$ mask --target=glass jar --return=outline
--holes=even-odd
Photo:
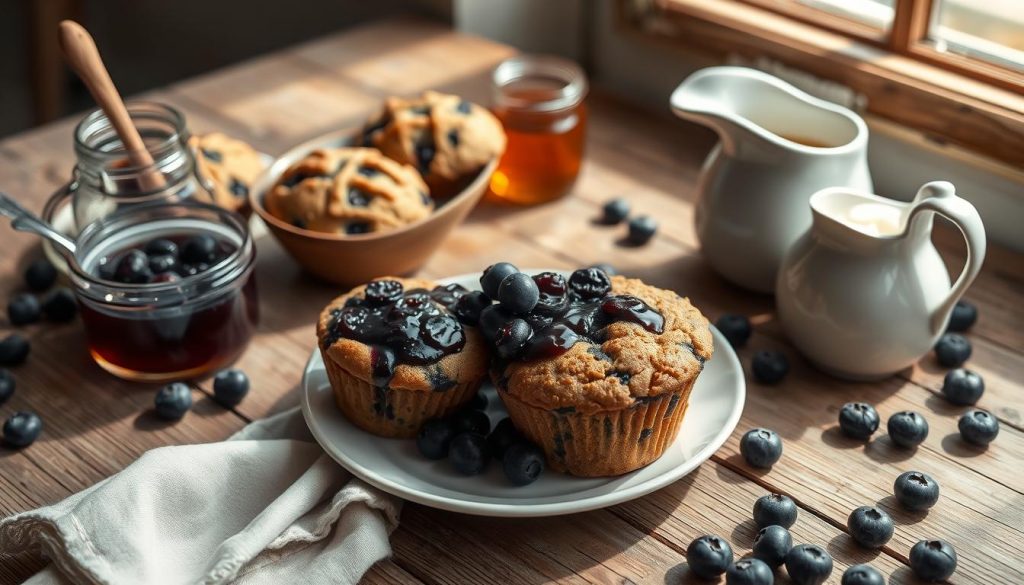
[[[90,353],[99,366],[122,378],[144,381],[168,381],[198,377],[221,368],[234,360],[249,343],[258,320],[258,304],[254,272],[255,248],[246,224],[241,216],[211,205],[187,203],[171,205],[154,204],[131,207],[90,224],[79,235],[70,268],[73,286],[80,308]],[[102,277],[110,272],[106,268],[128,251],[141,249],[154,239],[162,238],[177,242],[202,234],[213,237],[226,256],[199,273],[143,284],[125,284]]]
[[[503,124],[507,137],[507,147],[491,180],[490,186],[492,194],[505,201],[524,204],[542,203],[562,196],[570,191],[578,175],[583,160],[586,125],[586,110],[584,100],[588,87],[585,75],[580,67],[573,62],[556,57],[527,55],[510,58],[498,65],[492,76],[493,110]]]

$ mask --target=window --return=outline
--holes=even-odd
[[[1024,71],[1024,4],[1019,0],[988,0],[981,2],[974,0],[936,0],[932,10],[928,39],[938,51],[945,51],[979,59],[1020,71]]]

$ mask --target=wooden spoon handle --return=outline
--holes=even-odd
[[[70,20],[63,20],[59,26],[61,47],[67,61],[86,86],[99,106],[110,120],[127,152],[132,165],[138,167],[152,167],[154,161],[132,120],[124,103],[100,57],[99,52],[91,35],[79,24]],[[165,186],[166,182],[162,174],[155,171],[141,173],[140,180],[141,186],[145,189],[157,189]]]

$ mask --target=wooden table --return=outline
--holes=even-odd
[[[686,545],[700,533],[722,534],[740,555],[749,551],[755,531],[750,512],[755,499],[769,491],[787,493],[801,505],[793,539],[825,546],[835,558],[834,584],[849,564],[870,562],[898,583],[914,582],[906,560],[911,545],[922,538],[943,538],[955,545],[961,559],[954,583],[1024,583],[1024,309],[1024,258],[992,245],[983,272],[966,296],[980,307],[981,318],[969,335],[975,350],[969,366],[983,375],[988,388],[979,405],[998,415],[1003,429],[988,450],[969,449],[957,438],[956,421],[963,410],[937,396],[944,372],[929,355],[913,368],[878,384],[839,383],[809,367],[786,342],[774,317],[771,297],[752,295],[726,284],[703,264],[692,228],[693,186],[701,160],[714,140],[710,133],[659,114],[644,113],[597,91],[592,96],[587,165],[573,194],[553,204],[524,209],[482,204],[421,271],[431,277],[476,271],[496,260],[509,260],[520,266],[569,268],[608,261],[625,273],[687,295],[712,319],[727,311],[751,315],[756,327],[752,340],[739,353],[746,368],[757,349],[780,349],[790,357],[793,371],[781,385],[766,388],[748,377],[748,401],[739,427],[723,448],[697,471],[657,493],[612,508],[560,518],[511,520],[462,516],[407,503],[392,541],[395,555],[369,572],[368,583],[681,582]],[[177,424],[159,424],[148,412],[156,387],[124,383],[102,372],[87,356],[80,323],[28,327],[34,350],[27,364],[16,369],[19,390],[0,415],[27,408],[39,413],[46,425],[42,439],[23,451],[0,450],[0,513],[9,514],[52,503],[122,469],[149,448],[222,439],[252,420],[296,403],[301,370],[314,345],[313,323],[319,308],[340,291],[304,275],[269,237],[258,240],[262,322],[258,336],[239,363],[255,382],[249,397],[232,412],[211,403],[209,380],[195,383],[196,408]],[[274,154],[319,133],[358,123],[387,95],[439,88],[487,103],[487,71],[513,50],[418,22],[397,21],[364,27],[252,61],[143,96],[181,107],[194,131],[224,130]],[[71,135],[74,120],[66,120],[0,142],[0,187],[39,210],[47,194],[65,180],[72,166]],[[871,402],[884,418],[906,408],[925,414],[932,428],[928,441],[913,453],[894,448],[882,431],[867,445],[842,438],[835,429],[838,408],[851,399]],[[654,214],[663,223],[659,235],[644,248],[618,246],[623,230],[592,225],[602,202],[614,195],[628,196],[637,212]],[[898,523],[894,539],[879,553],[858,549],[844,531],[846,517],[854,507],[878,503]],[[932,474],[942,486],[942,499],[928,514],[909,514],[895,505],[891,487],[897,474],[914,468]],[[785,456],[771,471],[753,470],[738,456],[737,438],[755,425],[775,429],[785,440]],[[33,237],[15,233],[3,222],[0,290],[4,299],[21,287],[21,267],[41,253]],[[39,567],[21,559],[0,557],[0,582],[15,584]],[[964,251],[958,236],[942,231],[936,239],[958,272]]]

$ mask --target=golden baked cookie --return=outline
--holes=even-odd
[[[500,121],[486,109],[455,96],[427,90],[421,96],[411,99],[387,98],[383,112],[365,127],[362,134],[364,145],[377,147],[386,155],[402,163],[412,165],[421,172],[436,196],[448,196],[454,194],[484,166],[504,152],[506,137]]]
[[[431,213],[434,205],[427,186],[413,167],[400,164],[386,157],[377,148],[355,148],[317,149],[288,168],[268,192],[264,203],[268,212],[282,220],[303,229],[336,234],[358,234],[391,230],[425,218]]]
[[[194,136],[189,141],[195,151],[197,171],[213,198],[212,203],[230,210],[244,212],[248,210],[248,194],[252,185],[264,170],[265,166],[260,154],[246,143],[217,132]]]

